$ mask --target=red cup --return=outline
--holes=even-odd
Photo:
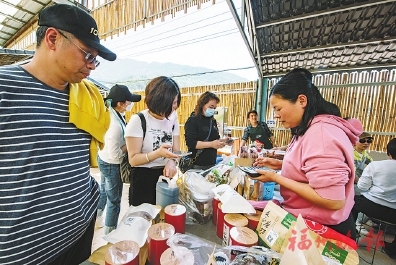
[[[185,233],[186,214],[186,210],[185,206],[178,204],[173,204],[166,206],[164,210],[165,214],[165,223],[167,223],[173,225],[175,229],[175,233]]]
[[[244,214],[244,215],[248,220],[248,227],[253,230],[256,230],[257,227],[261,216],[262,212],[258,210],[257,209],[255,214]]]
[[[148,235],[147,239],[148,245],[148,263],[151,265],[160,265],[160,258],[162,254],[168,247],[167,242],[166,244],[167,239],[171,237],[175,233],[175,229],[172,224],[164,223],[159,223],[151,226],[148,230]]]
[[[228,213],[230,214],[224,214],[224,219],[223,238],[223,246],[228,246],[230,242],[230,236],[229,231],[230,233],[231,228],[236,227],[244,227],[248,225],[248,219],[241,214]]]
[[[217,225],[217,217],[218,205],[220,202],[221,201],[215,198],[214,197],[212,203],[213,207],[213,211],[212,222],[214,225]]]
[[[124,241],[120,241],[109,247],[105,254],[105,265],[139,265],[139,253],[140,249],[138,244],[135,242],[130,240],[126,240]]]
[[[217,221],[216,232],[217,236],[221,239],[223,239],[223,234],[224,218],[224,214],[221,209],[222,208],[222,204],[221,201],[218,205],[217,214]]]

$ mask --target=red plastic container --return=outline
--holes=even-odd
[[[163,223],[159,223],[151,226],[148,230],[148,235],[147,239],[148,245],[148,264],[153,265],[160,265],[160,258],[163,252],[169,247],[166,242],[168,238],[172,236],[175,232],[175,228],[171,224]]]
[[[186,210],[185,206],[178,204],[173,204],[166,206],[164,210],[165,216],[165,223],[167,223],[173,225],[175,229],[175,233],[185,233],[186,215]]]

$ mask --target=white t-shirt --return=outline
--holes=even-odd
[[[362,190],[361,194],[370,200],[378,204],[394,209],[396,209],[396,183],[394,178],[396,170],[396,160],[388,159],[389,160],[376,161],[372,162],[366,166],[357,184],[358,188]]]
[[[105,144],[103,149],[98,152],[99,157],[104,161],[110,164],[121,164],[122,160],[125,155],[126,154],[122,152],[121,147],[125,145],[124,133],[125,127],[120,119],[116,113],[114,109],[110,113],[110,119],[111,119],[109,128],[105,135]]]
[[[144,116],[146,120],[146,133],[141,151],[141,153],[146,153],[157,150],[163,143],[171,143],[173,146],[173,136],[179,136],[180,132],[176,112],[173,112],[168,119],[159,120],[149,114],[148,109],[141,111]],[[126,127],[125,133],[125,137],[143,137],[143,131],[140,117],[135,113],[130,119]],[[163,158],[157,158],[149,163],[136,166],[137,167],[148,167],[148,168],[160,166],[165,166],[168,160],[169,159]]]

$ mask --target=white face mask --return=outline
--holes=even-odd
[[[204,113],[204,116],[208,117],[212,117],[215,113],[215,109],[211,108],[207,108]]]
[[[132,101],[126,108],[126,111],[130,111],[132,108],[134,104]]]

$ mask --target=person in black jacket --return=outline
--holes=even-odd
[[[216,163],[217,149],[224,147],[226,144],[226,139],[220,139],[220,136],[216,120],[214,118],[215,110],[220,100],[213,92],[205,92],[198,99],[196,107],[187,120],[185,124],[185,139],[188,150],[193,153],[189,156],[192,158],[196,158],[194,164],[193,168],[205,170],[215,165]]]

